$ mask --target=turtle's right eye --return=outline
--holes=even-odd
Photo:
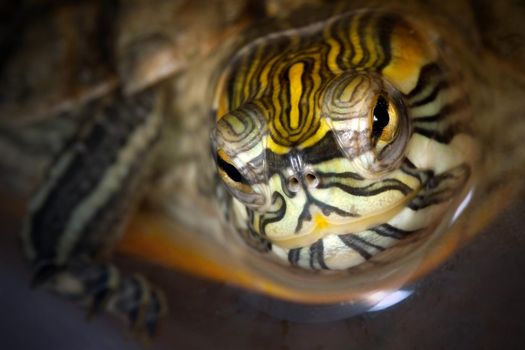
[[[219,150],[216,155],[217,172],[228,190],[232,195],[248,207],[259,210],[266,203],[265,196],[255,191],[250,183],[246,178],[233,163],[231,159],[223,150]]]
[[[217,156],[217,165],[219,169],[219,171],[225,175],[231,180],[235,182],[242,183],[246,183],[246,180],[244,178],[236,168],[234,165],[226,161],[218,155]]]
[[[218,172],[221,178],[229,188],[239,191],[247,193],[253,192],[247,180],[240,172],[235,166],[229,156],[223,151],[219,150],[216,155],[216,161]]]

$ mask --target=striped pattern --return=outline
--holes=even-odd
[[[108,246],[111,237],[116,237],[115,229],[130,206],[131,199],[139,181],[146,155],[157,138],[162,119],[158,112],[153,112],[155,99],[152,91],[146,91],[129,101],[119,97],[102,102],[102,106],[92,106],[85,111],[95,115],[54,163],[46,181],[42,184],[30,203],[28,214],[22,234],[26,254],[38,270],[40,264],[66,265],[79,253],[96,254],[97,250]]]
[[[150,284],[143,277],[122,275],[114,266],[98,262],[100,258],[119,237],[120,230],[129,211],[136,202],[139,185],[145,174],[152,149],[158,138],[162,120],[157,95],[154,91],[149,90],[130,97],[123,97],[119,92],[83,107],[82,112],[87,114],[86,123],[72,141],[64,149],[52,166],[47,177],[31,200],[21,236],[26,255],[32,265],[34,286],[42,286],[89,307],[90,316],[105,310],[127,319],[133,331],[150,335],[155,333],[158,319],[167,313],[163,293]]]
[[[432,230],[469,180],[476,145],[468,130],[470,114],[468,99],[455,74],[428,37],[400,16],[384,12],[361,11],[345,14],[300,28],[290,29],[261,37],[240,49],[229,62],[219,82],[215,100],[216,125],[212,135],[220,176],[232,196],[229,216],[244,238],[262,251],[271,251],[294,266],[317,269],[345,269],[370,259],[413,233]]]
[[[345,16],[299,29],[295,29],[261,38],[241,50],[230,64],[230,72],[225,76],[218,101],[217,115],[221,117],[229,111],[237,110],[248,101],[257,101],[265,112],[270,132],[270,143],[274,146],[273,150],[280,153],[288,151],[290,146],[305,146],[313,144],[324,136],[329,130],[323,122],[322,113],[322,101],[328,84],[343,73],[366,71],[380,72],[389,64],[392,53],[390,46],[390,35],[393,27],[397,24],[401,26],[406,25],[396,16],[373,15],[369,12],[362,12],[349,18]],[[366,86],[359,91],[366,90]]]

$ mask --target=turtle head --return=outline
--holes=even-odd
[[[400,165],[409,135],[409,124],[404,105],[397,91],[380,77],[366,74],[342,74],[331,81],[321,93],[322,103],[302,104],[283,110],[279,116],[273,115],[274,110],[264,108],[269,104],[264,101],[251,101],[228,113],[218,119],[214,135],[217,170],[222,181],[232,195],[243,218],[254,220],[247,227],[280,247],[292,249],[311,245],[323,237],[360,231],[387,221],[405,206],[408,199],[413,198],[421,184],[415,178],[407,184],[402,172],[392,171]],[[283,88],[292,92],[289,100],[295,100],[294,91],[302,90],[301,76],[296,80],[291,79]],[[311,110],[310,121],[304,116]],[[293,65],[289,70],[297,69]]]
[[[438,52],[401,19],[383,14],[360,13],[331,20],[316,34],[314,26],[277,36],[260,39],[242,50],[232,61],[221,81],[216,101],[217,117],[212,139],[219,177],[232,196],[231,214],[238,229],[248,237],[257,237],[268,242],[273,252],[295,265],[312,268],[342,269],[353,266],[388,248],[407,235],[428,228],[443,212],[452,198],[461,190],[470,174],[468,154],[472,144],[458,126],[469,113],[464,96],[454,88],[448,71],[439,62]],[[379,23],[390,28],[389,37],[374,26]],[[460,113],[449,113],[451,101],[457,104]],[[361,26],[366,29],[364,33],[352,32]],[[355,49],[344,53],[344,47]]]

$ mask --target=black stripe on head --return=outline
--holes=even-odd
[[[363,258],[368,261],[372,256],[372,254],[367,250],[368,246],[369,245],[365,243],[360,239],[353,234],[347,234],[343,235],[338,236],[344,244],[358,253]]]
[[[359,237],[355,234],[350,233],[350,234],[341,235],[337,236],[343,241],[343,243],[357,252],[365,259],[368,260],[376,253],[370,251],[370,249],[376,250],[380,252],[385,250],[385,248],[381,246],[367,241]]]
[[[295,249],[290,249],[288,252],[288,260],[291,265],[296,266],[298,265],[298,262],[300,257],[300,253],[302,248],[293,248]]]
[[[448,127],[443,130],[428,129],[421,127],[414,127],[414,133],[416,133],[443,144],[449,144],[456,135],[460,133],[470,133],[468,126],[464,123],[459,122],[448,126]]]
[[[355,53],[353,46],[349,37],[350,33],[350,22],[356,20],[356,18],[351,16],[350,20],[342,21],[344,20],[339,20],[332,26],[331,35],[333,39],[337,41],[340,46],[340,50],[336,58],[336,62],[339,68],[344,71],[350,69],[351,65],[350,63]]]
[[[421,97],[415,101],[414,101],[410,103],[410,107],[416,107],[424,105],[429,103],[435,100],[439,93],[449,87],[451,85],[446,81],[440,81],[435,85],[430,93],[426,96]]]
[[[441,108],[436,114],[423,116],[421,117],[416,117],[413,122],[417,126],[418,124],[425,123],[439,122],[443,121],[452,114],[458,112],[463,111],[468,105],[468,101],[462,99],[447,104],[441,107]]]
[[[425,87],[429,85],[431,81],[443,75],[444,73],[440,66],[436,63],[429,63],[421,68],[419,78],[417,83],[413,90],[409,93],[407,97],[411,99],[415,97],[423,91]]]
[[[455,197],[462,189],[470,176],[471,170],[469,166],[464,163],[441,174],[433,176],[426,181],[425,186],[413,200],[407,206],[413,210],[417,210],[425,208],[432,205],[442,203]]]
[[[419,232],[419,230],[409,231],[399,229],[391,225],[387,224],[382,224],[371,229],[369,230],[381,236],[392,238],[400,240],[414,233]]]
[[[325,269],[329,269],[324,260],[324,247],[323,240],[321,239],[316,242],[310,246],[309,254],[310,256],[310,266],[313,270],[317,268],[316,263],[318,264],[320,268]]]
[[[357,66],[363,66],[369,63],[370,56],[369,49],[366,42],[366,28],[370,23],[372,16],[372,12],[368,12],[359,18],[357,30],[358,38],[362,51],[362,56],[360,60],[357,64]]]
[[[400,17],[395,15],[384,15],[378,20],[377,25],[377,35],[380,47],[383,53],[383,60],[377,66],[376,71],[381,72],[390,62],[392,57],[391,40],[392,31],[396,24],[400,21]]]
[[[434,176],[434,171],[432,170],[422,169],[416,168],[416,166],[411,162],[409,158],[405,157],[402,162],[400,169],[403,173],[413,177],[417,179],[422,184],[426,183],[426,181],[430,178]]]
[[[359,215],[349,212],[343,210],[339,208],[313,198],[309,192],[306,192],[307,196],[307,200],[298,219],[297,226],[296,224],[295,232],[299,232],[302,228],[304,221],[309,221],[313,218],[310,213],[310,207],[313,205],[319,208],[323,214],[323,215],[328,216],[333,213],[343,217],[358,217]]]
[[[301,150],[302,157],[306,163],[314,165],[326,161],[338,158],[343,158],[344,156],[334,137],[332,132],[327,132],[322,139],[312,146]],[[266,164],[269,178],[275,174],[281,172],[283,168],[289,166],[289,154],[278,154],[267,148],[265,156]]]
[[[413,191],[411,188],[404,183],[396,179],[386,179],[376,183],[361,187],[353,187],[339,182],[333,181],[323,181],[322,177],[318,188],[326,189],[327,188],[338,188],[347,193],[353,196],[360,196],[365,197],[370,196],[374,196],[384,192],[391,191],[398,191],[405,195],[407,195]]]
[[[283,196],[277,192],[272,193],[272,206],[274,206],[279,200],[281,204],[277,211],[273,212],[267,213],[264,218],[261,218],[259,225],[259,231],[261,234],[266,236],[266,226],[272,223],[280,221],[285,216],[287,207],[286,202]]]

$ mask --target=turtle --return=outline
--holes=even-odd
[[[6,153],[4,181],[21,194],[32,190],[20,235],[22,248],[33,274],[32,285],[44,287],[88,306],[90,313],[108,311],[130,320],[130,328],[152,336],[167,308],[162,290],[141,276],[122,274],[108,259],[115,248],[125,253],[290,300],[308,303],[351,301],[362,303],[377,291],[392,290],[427,273],[498,212],[493,203],[518,191],[525,158],[518,139],[525,126],[515,115],[523,105],[519,98],[525,78],[518,51],[511,52],[479,27],[483,20],[496,20],[499,12],[487,15],[488,4],[406,2],[250,1],[157,1],[67,3],[54,6],[25,29],[24,46],[11,45],[12,54],[3,61],[2,90],[7,92],[0,105],[2,143]],[[474,15],[459,26],[455,22],[466,8]],[[518,10],[509,23],[518,23],[521,14]],[[511,122],[513,134],[502,133]]]

